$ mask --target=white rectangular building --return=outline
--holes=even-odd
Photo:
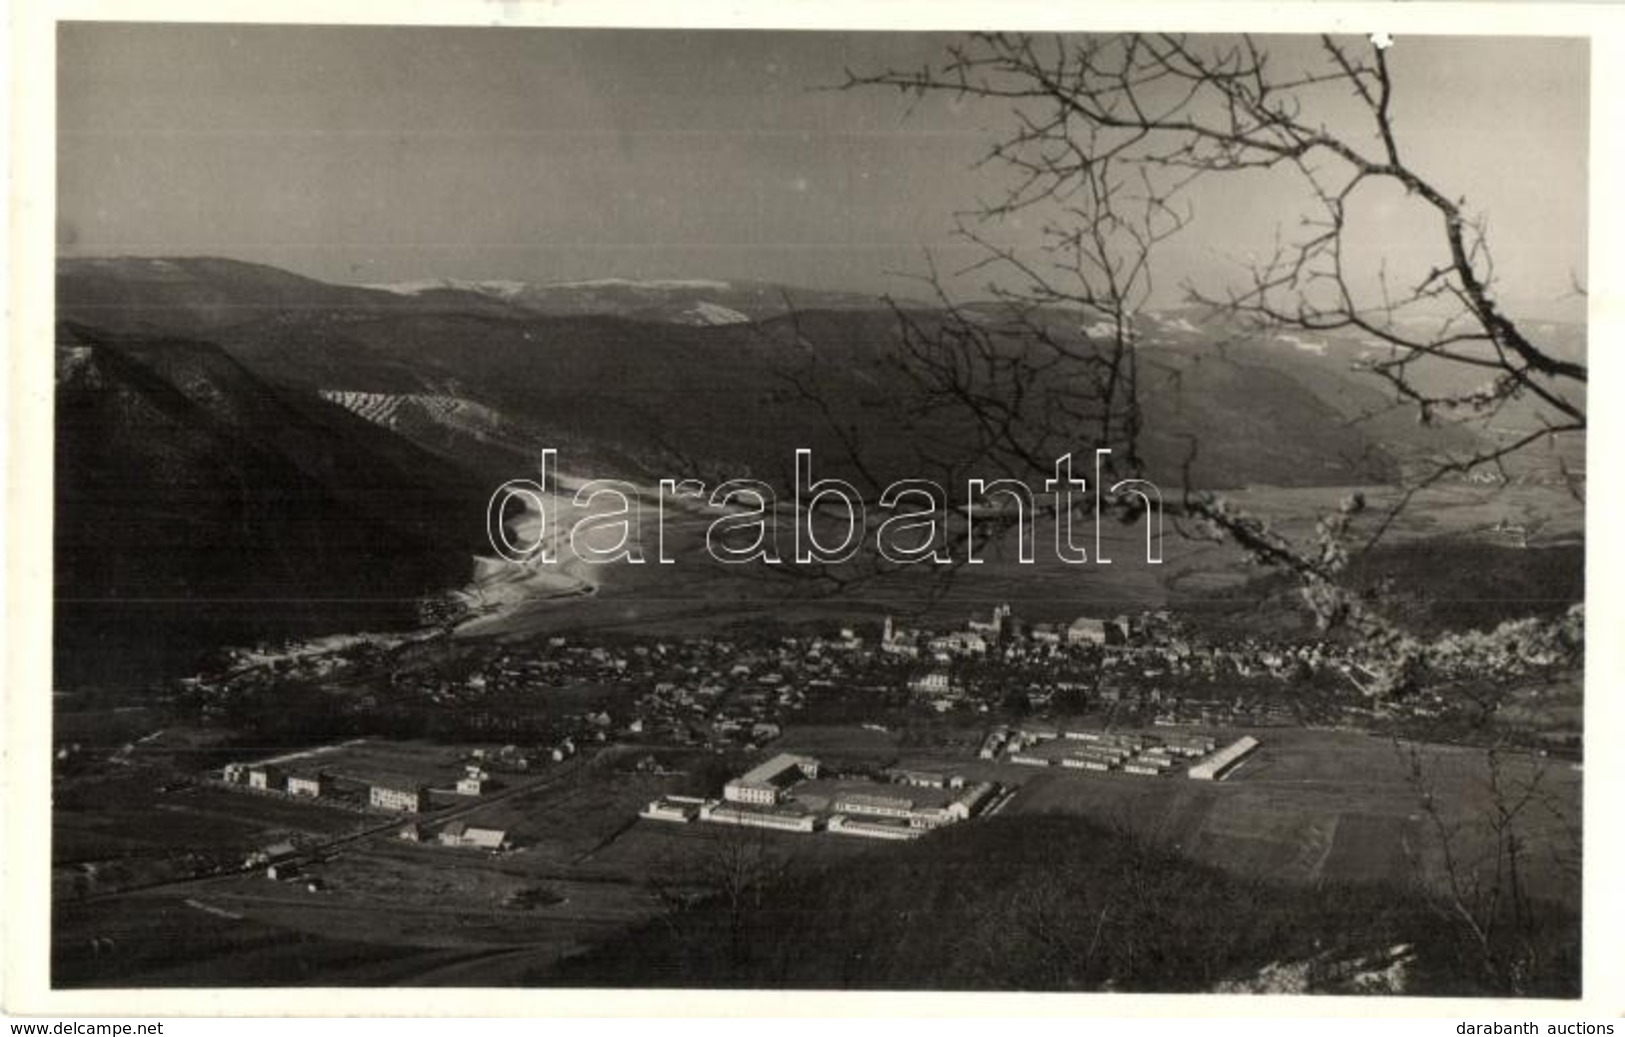
[[[772,805],[778,802],[787,788],[803,779],[816,779],[819,771],[819,762],[811,757],[782,752],[738,778],[725,783],[724,798],[729,801],[759,805]]]
[[[700,820],[711,822],[798,832],[811,832],[816,829],[817,817],[809,813],[792,813],[780,811],[753,810],[716,803],[707,803],[699,809]]]
[[[290,775],[287,779],[286,790],[290,795],[302,797],[317,798],[328,796],[331,792],[330,778],[324,772],[313,775]]]
[[[427,789],[421,786],[410,788],[400,788],[376,785],[371,785],[369,791],[369,802],[372,807],[408,813],[421,813],[427,811],[429,802]]]
[[[273,766],[259,766],[248,770],[248,784],[251,788],[276,791],[282,791],[285,787],[285,778],[283,772]]]
[[[1219,780],[1258,748],[1259,742],[1251,736],[1244,736],[1202,762],[1189,768],[1188,775],[1192,780]]]

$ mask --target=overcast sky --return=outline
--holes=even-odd
[[[59,239],[63,255],[223,255],[266,262],[323,279],[364,283],[429,278],[753,277],[813,287],[910,292],[890,271],[921,271],[927,249],[947,268],[970,258],[950,240],[951,215],[994,187],[988,173],[969,170],[1009,114],[1004,106],[934,100],[912,112],[896,92],[818,90],[841,79],[843,68],[916,67],[939,56],[946,37],[917,34],[63,24],[59,40]],[[1584,40],[1409,38],[1393,49],[1401,143],[1424,173],[1490,216],[1491,242],[1507,297],[1541,299],[1562,295],[1585,264],[1588,59]],[[1165,257],[1162,284],[1214,276],[1224,257],[1264,248],[1277,223],[1294,219],[1266,177],[1219,181],[1196,194],[1197,221]],[[1373,199],[1374,237],[1400,254],[1433,240],[1398,200]],[[1284,62],[1309,53],[1302,40],[1270,40]]]

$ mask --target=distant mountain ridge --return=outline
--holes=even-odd
[[[608,277],[550,282],[441,280],[370,286],[405,296],[420,297],[431,292],[449,290],[478,292],[536,313],[551,316],[616,316],[634,320],[702,324],[736,323],[772,319],[799,309],[861,310],[882,308],[883,302],[875,296],[852,292],[806,289],[753,280],[679,279],[636,279]]]
[[[88,325],[123,332],[199,332],[276,314],[316,310],[355,315],[395,312],[432,312],[439,309],[492,313],[508,312],[499,300],[481,292],[449,290],[408,295],[349,285],[331,284],[266,265],[219,257],[111,257],[58,259],[56,283],[58,316]]]
[[[380,287],[333,285],[263,266],[224,259],[65,259],[58,268],[59,308],[62,317],[122,332],[203,334],[268,381],[319,393],[443,394],[447,391],[555,437],[596,445],[614,456],[681,457],[768,473],[782,466],[786,443],[837,445],[840,423],[864,430],[887,469],[899,469],[913,451],[900,409],[914,387],[885,359],[898,333],[891,302],[852,293],[811,292],[759,282],[696,278],[643,281],[609,278],[554,282],[432,280]],[[1214,339],[1229,337],[1177,313],[1139,315],[1134,325],[1141,344],[1168,359],[1180,386],[1148,391],[1145,454],[1152,469],[1178,472],[1194,436],[1202,444],[1196,472],[1208,484],[1383,481],[1393,476],[1394,452],[1420,439],[1370,382],[1351,378],[1346,345],[1249,339],[1215,350]],[[793,380],[818,380],[841,412],[816,420],[783,407]],[[1084,314],[1051,311],[1044,317],[1077,337],[1090,322]],[[1377,414],[1372,430],[1355,427],[1366,414]],[[941,319],[921,308],[922,321]],[[980,311],[997,320],[995,305]]]

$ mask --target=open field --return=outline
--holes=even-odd
[[[1404,854],[1409,819],[1390,815],[1369,815],[1350,812],[1338,815],[1334,836],[1328,855],[1321,865],[1320,877],[1334,880],[1364,880],[1376,875],[1399,875],[1408,873],[1410,865]]]
[[[300,883],[277,883],[254,875],[216,881],[188,890],[126,897],[94,904],[60,904],[54,915],[53,981],[64,986],[229,985],[365,985],[458,983],[474,986],[511,982],[519,972],[584,947],[651,916],[657,905],[645,891],[627,884],[552,881],[542,884],[477,867],[447,867],[443,861],[404,862],[392,855],[354,854],[312,869],[329,887],[313,893]],[[509,975],[488,966],[464,973],[453,966],[512,959],[514,971]]]
[[[812,754],[829,753],[847,756],[872,755],[885,758],[895,752],[898,741],[897,732],[876,730],[852,725],[816,725],[788,724],[774,748],[786,751]]]
[[[889,847],[869,840],[832,836],[827,833],[784,832],[758,828],[738,829],[731,826],[695,822],[684,824],[641,819],[588,862],[596,870],[628,874],[659,875],[669,880],[681,880],[684,876],[705,870],[705,861],[716,859],[716,846],[725,841],[742,839],[760,845],[769,852],[792,857],[800,866],[812,866],[845,859],[868,852],[885,852]]]
[[[1254,732],[1263,746],[1226,781],[1206,784],[1177,776],[1159,778],[998,765],[1001,770],[1030,772],[1009,810],[1016,813],[1074,813],[1150,835],[1195,857],[1242,872],[1313,882],[1323,879],[1441,879],[1443,850],[1437,828],[1422,806],[1422,790],[1410,779],[1411,747],[1356,733],[1273,728]],[[1537,792],[1518,824],[1530,847],[1526,868],[1532,890],[1539,896],[1577,903],[1578,881],[1564,857],[1569,849],[1569,830],[1560,815],[1578,818],[1581,778],[1567,763],[1521,754],[1498,757],[1500,786],[1516,797],[1533,783]],[[1485,845],[1484,822],[1494,801],[1487,757],[1482,750],[1420,745],[1416,750],[1422,778],[1444,825],[1462,827],[1454,850],[1459,859],[1479,861]]]
[[[422,948],[371,943],[346,937],[317,937],[246,917],[232,919],[194,908],[178,895],[130,896],[111,903],[59,905],[53,913],[52,983],[64,987],[143,986],[250,986],[270,981],[285,985],[326,985],[337,982],[385,983],[417,973],[440,954],[426,954]]]
[[[162,710],[148,705],[97,706],[89,702],[89,708],[80,708],[86,696],[60,693],[54,705],[52,716],[52,741],[60,745],[79,744],[84,751],[95,753],[109,753],[163,728],[168,719]]]

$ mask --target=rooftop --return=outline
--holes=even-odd
[[[792,768],[807,768],[816,767],[817,762],[814,758],[797,754],[781,753],[747,772],[737,780],[742,784],[770,785],[775,783],[775,779]]]
[[[963,794],[963,790],[954,790],[942,788],[910,786],[853,779],[820,779],[799,784],[794,793],[795,800],[814,810],[833,810],[836,799],[855,799],[861,802],[865,800],[919,810],[945,807]]]

